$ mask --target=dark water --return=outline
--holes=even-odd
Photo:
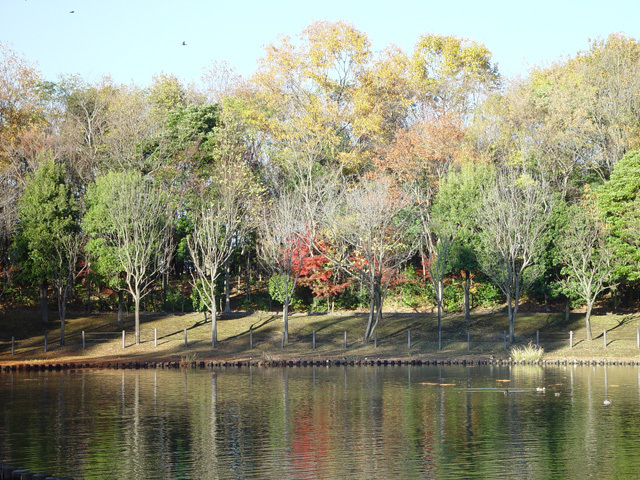
[[[629,367],[570,367],[550,368],[517,366],[513,367],[352,367],[221,370],[214,374],[200,370],[176,371],[94,371],[0,374],[0,461],[33,471],[93,479],[223,478],[288,479],[539,478],[640,478],[640,369]],[[603,406],[604,399],[611,400],[612,406]]]

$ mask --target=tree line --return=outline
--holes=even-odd
[[[591,338],[590,315],[596,301],[608,290],[614,299],[633,300],[640,271],[638,192],[640,188],[640,46],[636,40],[617,34],[590,43],[589,49],[549,66],[533,68],[526,78],[504,79],[483,44],[453,36],[423,35],[409,54],[394,46],[375,53],[366,34],[343,22],[315,22],[293,40],[286,37],[267,47],[255,74],[246,80],[222,63],[206,68],[201,86],[184,85],[172,74],[154,77],[149,87],[116,84],[107,77],[93,84],[73,75],[48,80],[7,44],[0,45],[0,300],[6,305],[29,304],[29,292],[38,292],[43,322],[48,322],[48,298],[55,295],[64,338],[66,307],[75,290],[107,289],[117,296],[120,320],[126,293],[134,304],[137,343],[140,339],[139,316],[143,299],[155,290],[166,300],[172,284],[189,291],[195,307],[211,313],[213,346],[217,340],[216,321],[221,308],[229,310],[230,268],[247,275],[247,293],[251,268],[264,274],[270,297],[282,303],[285,340],[288,336],[288,311],[301,287],[328,306],[356,291],[365,292],[369,310],[364,342],[372,338],[390,288],[406,282],[411,271],[430,284],[440,332],[447,280],[459,277],[468,319],[474,283],[490,283],[500,290],[508,310],[510,342],[523,294],[586,306],[587,336]]]

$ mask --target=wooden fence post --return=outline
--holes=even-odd
[[[250,349],[253,349],[253,335],[252,326],[250,326],[249,338],[250,342]]]
[[[157,347],[157,328],[154,328],[154,347]]]
[[[539,347],[539,330],[537,330],[536,333],[536,347],[540,348]]]
[[[603,338],[604,346],[605,350],[607,348],[606,329],[604,329],[603,332]]]
[[[345,329],[344,334],[344,347],[346,350],[347,346],[347,332]]]
[[[184,346],[187,347],[188,347],[187,333],[187,329],[185,327],[184,332]]]
[[[14,355],[14,351],[15,341],[14,337],[12,335],[11,344],[11,354]]]
[[[122,330],[122,347],[124,350],[125,346],[125,330]]]
[[[411,330],[408,330],[408,340],[407,338],[408,345],[408,349],[411,349]]]
[[[82,334],[82,349],[84,350],[86,346],[85,339],[85,332],[83,329]]]
[[[573,347],[573,331],[570,331],[570,349],[574,348]]]

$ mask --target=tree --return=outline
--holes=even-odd
[[[276,294],[283,305],[283,317],[285,342],[288,342],[288,310],[298,280],[302,269],[304,255],[308,255],[308,250],[301,248],[307,240],[308,233],[308,226],[300,209],[300,201],[295,192],[284,192],[264,208],[258,227],[258,255],[262,262],[272,274],[272,277],[276,277],[272,283],[277,291]]]
[[[38,86],[42,80],[39,72],[31,65],[10,48],[9,44],[0,41],[0,172],[22,155],[22,143],[23,135],[45,125],[43,108]]]
[[[345,184],[324,202],[319,230],[327,245],[325,256],[346,273],[359,279],[368,287],[370,298],[370,312],[363,340],[364,345],[371,339],[377,325],[382,319],[383,302],[389,285],[399,267],[415,253],[419,236],[416,230],[416,214],[410,194],[393,186],[393,182],[387,178],[377,178],[372,180],[362,179],[357,185],[349,186]]]
[[[221,267],[227,264],[240,239],[244,237],[250,228],[247,216],[250,203],[252,179],[248,169],[238,162],[225,164],[209,188],[210,198],[202,203],[194,219],[192,234],[186,238],[194,269],[193,284],[206,303],[212,317],[212,348],[217,340],[217,325],[216,284],[221,272]]]
[[[616,260],[613,267],[616,278],[632,281],[640,278],[640,224],[638,220],[640,209],[640,151],[633,151],[628,153],[620,160],[615,165],[609,180],[595,190],[598,209],[602,214],[610,235],[609,240]]]
[[[482,199],[478,205],[477,215],[481,239],[480,260],[481,267],[503,292],[507,300],[510,343],[514,342],[514,326],[519,304],[519,300],[524,290],[533,282],[540,272],[538,260],[544,248],[543,237],[551,210],[551,199],[547,186],[526,174],[519,175],[514,171],[499,172],[494,182],[482,188]]]
[[[441,323],[443,308],[443,281],[450,268],[449,256],[455,241],[458,228],[455,218],[445,215],[443,211],[435,206],[432,198],[423,198],[417,197],[418,209],[422,234],[422,243],[428,258],[423,260],[434,288],[437,306],[438,344],[438,348],[442,349],[441,330]]]
[[[578,297],[586,303],[586,311],[585,322],[588,340],[592,340],[592,335],[590,318],[593,306],[599,294],[611,287],[613,279],[612,265],[613,261],[613,251],[607,241],[608,234],[593,205],[586,201],[581,204],[571,206],[568,213],[568,223],[564,231],[558,240],[557,253],[558,260],[564,265],[562,272],[565,276],[561,281],[563,288],[569,295]]]
[[[117,260],[119,267],[124,274],[127,288],[135,303],[135,330],[136,344],[140,344],[140,300],[151,291],[155,279],[163,267],[165,244],[169,241],[171,230],[171,218],[168,214],[168,198],[152,182],[136,172],[111,172],[95,180],[95,184],[91,185],[87,194],[89,207],[84,225],[87,232],[94,238],[101,238]]]
[[[479,225],[476,217],[477,201],[481,196],[482,188],[489,184],[493,178],[493,171],[486,165],[479,162],[462,162],[459,167],[450,169],[440,183],[434,201],[434,214],[445,222],[456,226],[455,233],[455,241],[450,254],[450,266],[452,270],[461,272],[463,279],[465,320],[470,320],[470,296],[472,273],[480,268],[477,259]]]
[[[483,45],[470,40],[452,36],[424,35],[419,38],[411,58],[411,76],[416,94],[414,105],[419,121],[435,116],[449,115],[465,119],[484,96],[498,86],[499,77],[496,65],[492,63],[491,52]]]
[[[61,345],[64,345],[64,336],[66,301],[76,271],[78,250],[72,239],[79,234],[79,208],[70,188],[65,179],[65,170],[63,165],[54,162],[53,157],[45,158],[36,172],[30,177],[19,205],[19,221],[15,247],[20,259],[21,274],[26,278],[39,284],[42,321],[48,324],[47,301],[47,284],[54,280],[57,285],[58,308],[61,322]]]

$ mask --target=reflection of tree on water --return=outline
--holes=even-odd
[[[97,371],[0,374],[0,447],[6,459],[26,469],[95,478],[256,478],[341,477],[377,479],[447,477],[467,470],[479,478],[495,477],[498,472],[537,478],[586,476],[596,474],[609,478],[639,477],[640,467],[634,460],[640,452],[640,426],[635,418],[640,407],[640,371],[627,367],[578,367],[537,369],[414,367],[389,367],[337,368],[333,367],[281,369],[235,369],[228,371]],[[503,395],[504,387],[498,380],[509,381],[509,395]],[[614,401],[611,407],[602,406],[605,397]],[[546,392],[535,391],[537,386],[546,386]]]

